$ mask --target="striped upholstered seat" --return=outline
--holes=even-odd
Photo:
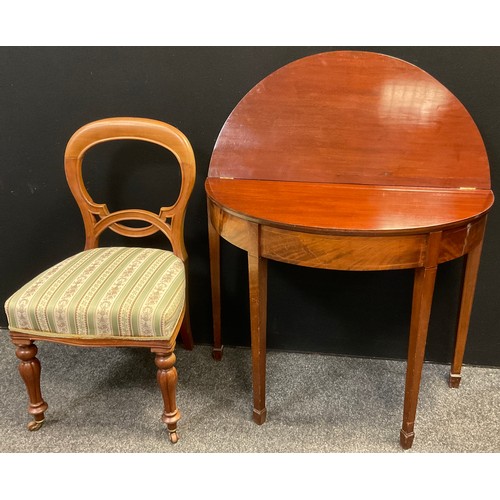
[[[113,247],[88,250],[71,257],[45,271],[25,285],[6,301],[6,309],[10,330],[54,337],[106,338],[123,337],[141,339],[170,338],[180,318],[184,304],[185,290],[185,272],[182,260],[169,251],[146,248],[120,248]]]

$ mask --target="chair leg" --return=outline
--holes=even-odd
[[[183,347],[187,350],[193,350],[194,346],[194,341],[193,341],[191,325],[190,318],[188,303],[187,296],[186,298],[185,313],[182,324],[180,330],[180,334],[182,342]]]
[[[189,303],[189,293],[188,282],[189,284],[188,275],[188,260],[186,259],[184,263],[185,267],[186,278],[185,301],[185,308],[183,321],[179,332],[181,337],[183,347],[187,350],[193,350],[194,344],[192,333],[190,318]]]
[[[40,378],[41,366],[39,361],[36,357],[38,349],[32,340],[20,340],[15,338],[11,339],[16,346],[16,355],[21,362],[19,365],[19,372],[26,386],[29,398],[29,402],[28,413],[35,418],[28,425],[28,430],[33,431],[38,430],[42,425],[45,418],[44,413],[47,409],[48,405],[43,399],[40,386]]]
[[[162,416],[162,421],[167,425],[170,441],[175,444],[178,440],[177,431],[177,423],[181,417],[180,412],[177,407],[176,402],[176,387],[178,378],[176,369],[174,366],[176,360],[176,356],[172,351],[156,349],[151,350],[156,353],[155,362],[157,369],[157,381],[160,387],[164,403],[164,410]]]

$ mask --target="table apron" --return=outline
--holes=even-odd
[[[224,210],[213,203],[209,203],[209,214],[211,222],[221,236],[234,245],[252,254],[278,261],[308,267],[341,270],[389,270],[425,267],[430,234],[440,231],[430,231],[426,233],[394,235],[337,235],[306,232],[260,224],[245,219]],[[480,243],[482,238],[486,219],[485,215],[475,220],[453,228],[442,231],[439,247],[437,264],[458,258],[466,254]]]
[[[262,257],[298,265],[317,268],[344,270],[382,270],[412,268],[423,266],[427,239],[427,235],[395,236],[351,236],[325,235],[292,231],[262,225],[260,236],[260,248]]]

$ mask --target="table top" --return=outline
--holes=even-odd
[[[485,213],[493,204],[493,194],[487,190],[468,190],[464,191],[448,189],[338,184],[221,179],[209,178],[206,183],[207,194],[215,203],[236,215],[254,222],[309,231],[353,233],[363,232],[370,233],[387,233],[404,231],[409,233],[461,224]]]
[[[337,51],[313,55],[293,62],[279,69],[257,84],[237,105],[222,128],[211,159],[206,186],[207,194],[212,201],[226,209],[249,220],[278,226],[316,231],[357,233],[418,232],[460,224],[486,213],[493,203],[487,154],[480,134],[470,114],[455,96],[433,77],[416,66],[392,57],[370,52]]]

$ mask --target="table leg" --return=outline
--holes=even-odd
[[[263,424],[266,419],[265,394],[266,376],[266,332],[267,310],[267,259],[254,255],[248,254],[249,285],[251,332],[251,346],[252,352],[253,386],[254,401],[253,420],[258,424]]]
[[[223,348],[221,334],[221,300],[220,277],[220,237],[211,220],[210,213],[210,205],[209,207],[208,227],[209,241],[210,267],[211,283],[212,307],[214,344],[213,342],[212,357],[219,362],[222,358]]]
[[[449,386],[453,388],[458,388],[461,380],[461,371],[468,331],[473,300],[479,266],[482,247],[482,239],[480,244],[470,251],[464,258],[464,275],[462,283],[460,308],[459,313],[456,336],[453,360],[452,362],[449,380]]]
[[[421,375],[424,359],[427,334],[432,302],[437,267],[430,268],[416,268],[413,294],[412,311],[410,331],[406,380],[402,429],[400,433],[400,444],[405,449],[409,449],[412,445],[414,437],[414,426]]]

